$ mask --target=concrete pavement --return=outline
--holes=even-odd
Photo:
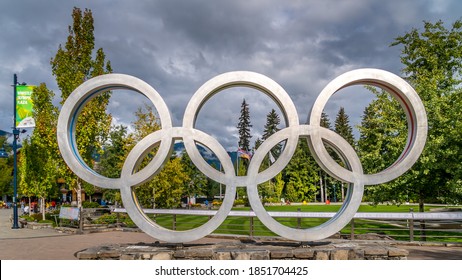
[[[68,234],[60,233],[52,229],[38,229],[34,230],[24,228],[11,230],[10,214],[11,216],[13,209],[0,209],[0,260],[76,260],[75,253],[91,247],[113,244],[135,244],[140,242],[145,243],[152,243],[156,241],[155,239],[142,232],[130,232],[116,231],[96,233],[80,234]],[[398,245],[397,247],[407,249],[410,253],[407,259],[416,260],[462,260],[462,247],[428,246],[416,246]],[[193,243],[214,243],[223,242],[223,239],[217,238],[204,238]],[[229,238],[225,242],[230,242]]]

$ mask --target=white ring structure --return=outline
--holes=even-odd
[[[416,162],[424,147],[427,133],[427,120],[424,107],[418,95],[410,85],[394,74],[379,69],[358,69],[346,73],[336,78],[325,87],[313,105],[308,124],[304,125],[299,124],[298,114],[290,97],[280,85],[266,76],[252,72],[241,71],[224,73],[209,80],[196,91],[187,106],[184,116],[182,127],[173,127],[167,106],[157,91],[140,79],[125,74],[110,74],[99,76],[85,82],[70,95],[63,106],[58,121],[58,144],[64,160],[75,174],[90,184],[104,188],[119,189],[127,212],[138,227],[153,237],[168,242],[185,242],[199,239],[213,232],[226,218],[232,208],[237,186],[246,187],[252,209],[265,226],[279,235],[293,240],[306,241],[318,240],[331,236],[343,228],[353,217],[360,205],[365,185],[380,184],[394,179],[404,173]],[[320,126],[321,114],[329,98],[339,90],[346,87],[360,84],[377,86],[387,91],[399,101],[406,113],[408,125],[408,138],[406,146],[401,155],[392,166],[376,174],[364,174],[359,158],[353,148],[340,136],[334,132]],[[126,89],[138,92],[150,99],[158,112],[161,123],[161,129],[145,137],[131,150],[124,163],[120,178],[109,178],[99,175],[85,164],[78,151],[75,136],[75,128],[78,116],[86,103],[100,93],[114,89]],[[195,165],[206,176],[227,186],[224,202],[214,217],[204,224],[194,229],[183,231],[169,230],[158,225],[145,215],[135,197],[133,188],[153,178],[162,168],[171,155],[173,144],[176,139],[183,139],[188,154]],[[315,159],[324,170],[334,177],[350,185],[344,204],[334,217],[319,226],[307,229],[296,229],[285,226],[273,219],[266,211],[258,196],[257,186],[277,175],[288,164],[294,153],[300,137],[306,138]],[[265,140],[257,150],[250,162],[246,176],[236,176],[233,165],[226,151],[216,139],[194,127],[198,113],[207,100],[217,93],[231,87],[249,87],[254,88],[272,98],[280,108],[286,123],[286,127]],[[259,168],[266,154],[282,140],[286,143],[283,152],[273,165],[260,172]],[[205,161],[197,149],[196,143],[206,146],[217,156],[221,163],[224,172],[217,171]],[[149,164],[141,170],[137,170],[140,163],[149,151],[157,145],[159,150]],[[336,163],[328,154],[325,145],[334,148],[346,164],[345,168]]]

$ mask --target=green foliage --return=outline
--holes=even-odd
[[[121,173],[122,167],[129,152],[127,148],[129,144],[129,140],[127,134],[127,128],[121,125],[111,127],[108,140],[104,141],[104,153],[100,156],[99,170],[100,174],[106,177],[111,178],[119,178]],[[111,189],[102,189],[103,195],[103,199],[110,201],[115,201],[122,202],[118,198],[120,195],[120,191]]]
[[[250,129],[252,126],[250,121],[250,117],[249,106],[244,99],[241,105],[241,114],[239,118],[239,121],[237,126],[239,135],[239,141],[238,146],[246,151],[250,151],[250,140],[251,138]]]
[[[53,188],[57,189],[56,182],[58,166],[58,149],[56,135],[56,131],[58,112],[57,108],[52,103],[55,94],[48,89],[46,85],[43,83],[34,89],[31,99],[34,104],[33,118],[34,117],[36,125],[30,138],[25,140],[21,152],[20,166],[21,165],[19,180],[19,193],[28,196],[37,196],[43,200],[51,193]],[[45,213],[44,204],[43,202],[42,207],[43,219]]]
[[[345,112],[344,108],[342,107],[341,106],[337,115],[335,122],[335,132],[341,136],[354,148],[355,148],[355,142],[352,128],[349,122],[349,117]]]
[[[275,204],[280,203],[280,199],[279,199],[275,197],[266,197],[268,198],[264,198],[262,201],[262,203],[266,203]]]
[[[123,214],[111,213],[109,214],[104,214],[96,219],[92,220],[92,224],[115,224],[118,222],[128,227],[137,227],[127,214]]]
[[[274,196],[278,198],[280,197],[284,186],[284,182],[282,179],[282,173],[279,173],[276,177],[266,182],[259,185],[260,195],[263,197],[272,197]],[[280,119],[278,115],[273,108],[267,115],[266,123],[264,127],[264,132],[262,136],[263,141],[267,139],[281,129],[277,126],[280,124]],[[278,143],[275,147],[273,147],[263,160],[261,165],[259,169],[260,172],[266,169],[274,163],[279,157],[282,151],[282,143]],[[256,142],[255,146],[257,149],[262,142],[259,138]]]
[[[361,124],[358,128],[360,132],[360,138],[358,142],[359,152],[364,171],[367,173],[375,173],[380,171],[391,165],[399,156],[404,148],[407,134],[406,117],[398,101],[385,92],[379,92],[372,88],[370,90],[378,97],[365,108]]]
[[[368,192],[376,202],[388,200],[393,200],[400,202],[410,199],[419,201],[421,212],[425,202],[447,202],[460,203],[462,198],[460,162],[462,158],[461,147],[462,131],[460,125],[462,121],[461,89],[462,49],[462,22],[459,20],[452,24],[451,29],[447,29],[441,20],[435,23],[424,22],[424,29],[420,30],[415,28],[404,35],[396,38],[391,46],[402,46],[401,61],[404,65],[403,72],[410,83],[416,90],[424,104],[428,118],[428,135],[426,145],[422,154],[417,162],[410,171],[396,180],[384,185],[369,187]],[[397,102],[388,100],[379,94],[378,101],[371,104],[366,110],[360,130],[364,137],[359,144],[365,167],[370,172],[381,169],[392,161],[397,159],[404,144],[405,131],[403,109],[397,106]],[[372,128],[378,128],[378,132],[372,132]],[[375,120],[379,114],[384,116]],[[367,141],[366,136],[370,137]]]
[[[181,157],[181,163],[183,170],[189,178],[189,182],[187,182],[183,189],[186,192],[182,194],[191,197],[197,195],[201,195],[205,194],[208,182],[207,177],[201,172],[197,168],[191,160],[189,156],[185,150]]]
[[[0,158],[0,196],[3,195],[11,195],[13,194],[13,190],[11,182],[12,182],[13,178],[13,159],[14,158],[11,157],[7,158]],[[6,142],[6,137],[2,136],[0,136],[0,148],[5,147],[6,152],[8,150],[5,144]]]
[[[278,115],[274,109],[273,108],[267,116],[266,123],[267,124],[265,124],[263,133],[262,138],[264,140],[268,139],[270,136],[280,130],[280,128],[278,127],[280,123],[280,119]],[[276,146],[271,149],[271,153],[273,158],[277,159],[279,156],[281,152],[282,148],[282,144],[278,143]],[[271,159],[272,161],[275,159]]]
[[[321,121],[320,123],[321,127],[327,128],[332,130],[331,125],[328,115],[323,111],[321,115]]]
[[[233,203],[234,206],[242,205],[246,205],[246,200],[244,199],[235,199]]]
[[[109,136],[109,141],[105,141],[104,148],[104,153],[100,159],[100,164],[99,164],[102,175],[111,178],[119,178],[122,168],[124,162],[127,155],[127,147],[128,143],[127,134],[127,127],[120,125],[112,127]]]
[[[292,201],[298,201],[311,200],[315,197],[317,189],[316,185],[319,180],[318,169],[316,164],[309,151],[306,140],[300,139],[294,155],[285,169],[285,179],[286,183],[285,190],[285,197]]]
[[[95,43],[93,19],[91,11],[87,9],[83,12],[78,8],[74,8],[72,13],[73,25],[68,27],[69,33],[65,46],[60,45],[55,57],[51,59],[52,72],[56,79],[58,86],[61,91],[62,102],[63,104],[73,90],[82,83],[91,78],[100,75],[113,72],[109,61],[107,63],[104,52],[101,48],[95,51],[96,56],[93,58]],[[97,96],[87,103],[81,112],[76,125],[76,140],[79,152],[86,164],[93,169],[93,155],[96,153],[101,153],[104,139],[106,139],[110,128],[111,120],[111,116],[106,113],[106,108],[109,102],[110,92],[105,92]],[[60,165],[60,177],[63,177],[70,186],[77,190],[79,203],[80,205],[80,188],[82,187],[81,180],[76,177],[62,161]],[[87,193],[92,193],[92,186],[86,185],[85,188]]]
[[[96,202],[87,201],[83,201],[82,203],[82,207],[85,208],[97,208],[101,206]]]
[[[185,186],[191,181],[185,170],[180,158],[172,158],[166,162],[162,170],[149,181],[139,186],[135,187],[135,192],[138,202],[144,207],[150,208],[155,206],[162,208],[172,208],[179,207],[181,203],[181,198],[185,191]],[[135,129],[134,133],[128,136],[128,140],[127,151],[134,147],[135,144],[147,135],[160,129],[159,121],[157,117],[153,112],[152,107],[145,105],[145,109],[139,108],[135,114],[137,118],[134,123]],[[151,152],[148,153],[141,163],[139,170],[145,167],[155,155],[157,148],[154,146]]]

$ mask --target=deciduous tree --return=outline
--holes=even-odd
[[[72,13],[73,23],[68,29],[69,35],[64,46],[60,45],[56,54],[51,60],[52,72],[55,77],[60,91],[63,104],[74,89],[84,82],[93,77],[112,72],[110,62],[106,60],[105,54],[102,48],[96,50],[94,59],[93,57],[95,45],[94,28],[94,22],[91,10],[86,9],[83,11],[78,8],[74,8]],[[78,119],[76,126],[76,139],[79,152],[86,164],[93,169],[95,153],[101,153],[101,149],[103,144],[103,140],[109,132],[111,123],[111,116],[105,112],[109,101],[110,93],[106,91],[92,99],[83,109]],[[74,188],[77,194],[78,205],[81,206],[81,195],[82,182],[64,165],[60,165],[62,176],[66,179],[66,183]],[[88,184],[84,184],[87,188],[92,188]],[[91,193],[91,189],[86,190]]]

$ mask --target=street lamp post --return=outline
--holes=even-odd
[[[18,224],[17,193],[17,138],[19,138],[19,131],[16,126],[16,110],[17,88],[17,76],[18,75],[14,74],[14,81],[13,85],[14,91],[14,102],[13,125],[13,145],[14,167],[14,171],[13,186],[14,190],[13,199],[13,223],[12,227],[13,229],[17,229],[19,228]]]
[[[17,94],[17,87],[18,83],[16,74],[15,73],[13,78],[14,82],[13,84],[14,92],[14,98],[13,103],[14,101],[13,120],[13,148],[14,164],[13,187],[13,222],[12,229],[19,229],[18,223],[18,219],[17,196],[17,141],[19,138],[20,130],[18,130],[16,126]],[[26,85],[24,82],[22,85]]]

